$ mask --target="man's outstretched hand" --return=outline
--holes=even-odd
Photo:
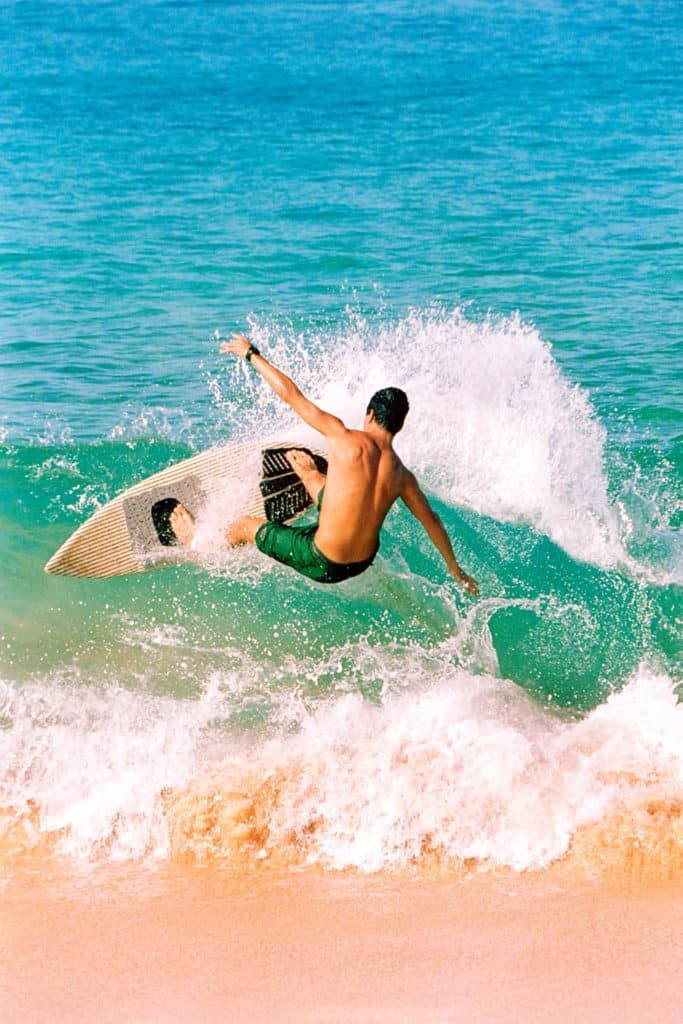
[[[234,354],[244,358],[250,347],[251,343],[247,337],[243,335],[235,333],[228,342],[221,342],[219,349],[221,354]]]
[[[460,584],[467,593],[473,596],[479,596],[480,590],[477,581],[458,567],[451,570],[451,574],[456,581]]]

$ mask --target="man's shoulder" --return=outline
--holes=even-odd
[[[339,432],[334,438],[332,443],[338,448],[345,448],[349,450],[352,448],[361,449],[376,448],[375,442],[364,431],[346,427],[343,431]]]

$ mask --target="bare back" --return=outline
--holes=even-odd
[[[403,492],[406,470],[390,444],[380,445],[365,431],[347,430],[342,434],[330,439],[328,468],[324,499],[315,540],[320,551],[333,561],[344,563],[362,561],[372,556],[377,548],[380,528],[392,504]]]

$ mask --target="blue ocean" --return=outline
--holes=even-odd
[[[447,873],[461,866],[539,869],[565,858],[577,836],[618,818],[623,835],[642,831],[641,808],[669,808],[654,830],[670,834],[673,809],[683,806],[682,612],[683,430],[683,5],[669,0],[422,0],[205,0],[1,0],[0,5],[0,561],[0,857],[144,863],[192,858],[248,867],[272,863],[374,873],[437,861]],[[406,389],[412,409],[395,445],[445,522],[460,562],[481,584],[476,600],[457,588],[417,522],[397,505],[385,523],[380,554],[369,572],[337,587],[320,587],[252,551],[221,550],[205,561],[105,581],[47,576],[43,564],[77,526],[122,490],[173,463],[216,445],[292,432],[296,421],[251,369],[217,349],[234,330],[244,332],[319,405],[359,427],[371,392],[388,384]]]

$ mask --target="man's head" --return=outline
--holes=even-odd
[[[393,435],[399,432],[402,427],[409,408],[409,404],[406,392],[397,388],[389,387],[377,391],[371,398],[366,411],[366,415],[372,413],[372,417],[378,425]]]

